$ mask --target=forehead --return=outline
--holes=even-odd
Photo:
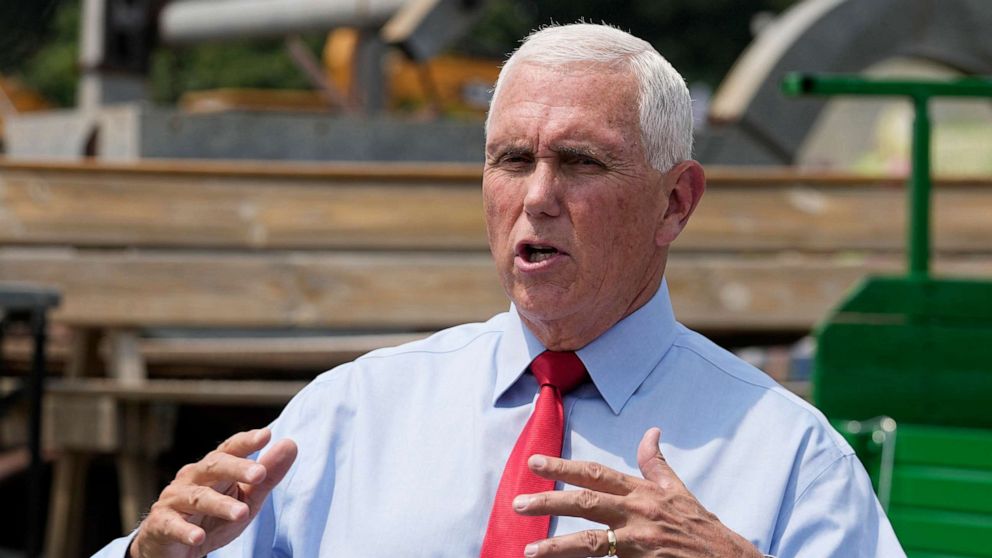
[[[487,144],[538,140],[542,143],[559,140],[578,140],[586,142],[624,145],[639,144],[640,130],[636,81],[628,70],[615,68],[601,64],[555,67],[523,62],[511,67],[492,106],[487,136]]]

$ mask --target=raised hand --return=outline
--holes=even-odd
[[[268,428],[238,433],[232,436],[198,462],[184,466],[164,490],[141,524],[129,551],[132,558],[170,557],[174,558],[200,557],[229,543],[240,534],[257,514],[269,493],[283,478],[296,457],[297,447],[291,439],[280,440],[255,462],[245,457],[267,445],[272,434]]]
[[[554,491],[518,496],[514,501],[515,511],[525,515],[554,515],[580,517],[609,526],[614,531],[616,539],[615,554],[624,558],[651,557],[681,558],[692,557],[762,557],[761,553],[749,542],[725,526],[695,498],[668,464],[659,448],[660,430],[654,427],[646,432],[638,447],[637,458],[643,478],[627,475],[594,462],[573,461],[534,455],[527,464],[535,474],[579,487],[579,490]],[[525,557],[583,557],[608,555],[610,548],[606,528],[569,534],[535,542],[526,547]]]

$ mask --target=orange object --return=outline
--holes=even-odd
[[[11,114],[49,109],[51,105],[39,94],[29,88],[15,78],[0,77],[0,139],[3,139],[4,123],[4,117]]]
[[[445,112],[483,112],[487,110],[490,91],[498,75],[501,61],[450,55],[439,56],[424,63],[413,62],[398,52],[391,52],[384,61],[384,70],[386,76],[389,105],[392,109],[415,108],[433,105]],[[328,77],[340,91],[351,92],[354,82],[353,78],[355,56],[361,37],[360,31],[353,28],[339,28],[328,34],[323,53],[324,64]]]

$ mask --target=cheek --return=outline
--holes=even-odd
[[[512,183],[497,181],[487,183],[483,187],[483,204],[485,215],[491,226],[492,224],[512,222],[516,207],[522,205],[517,200],[514,191]]]
[[[589,206],[577,219],[582,219],[584,225],[575,228],[582,231],[581,238],[589,255],[601,261],[606,268],[601,270],[607,274],[616,273],[624,273],[633,264],[631,260],[648,259],[654,243],[653,209],[642,202],[638,203],[630,198],[620,198],[597,200],[595,204]]]
[[[490,245],[494,250],[500,247],[509,240],[509,234],[514,221],[512,209],[505,190],[490,185],[483,188],[483,208]]]

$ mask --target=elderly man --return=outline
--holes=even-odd
[[[235,434],[200,462],[182,468],[135,533],[106,547],[105,556],[285,556],[680,557],[893,557],[904,556],[855,456],[819,413],[762,374],[675,321],[663,277],[670,245],[685,227],[704,190],[703,170],[691,159],[691,104],[682,78],[648,43],[606,26],[580,24],[545,28],[533,34],[507,62],[497,84],[488,120],[483,195],[491,251],[512,307],[485,323],[462,325],[409,345],[376,351],[320,376],[294,399],[269,429]]]

